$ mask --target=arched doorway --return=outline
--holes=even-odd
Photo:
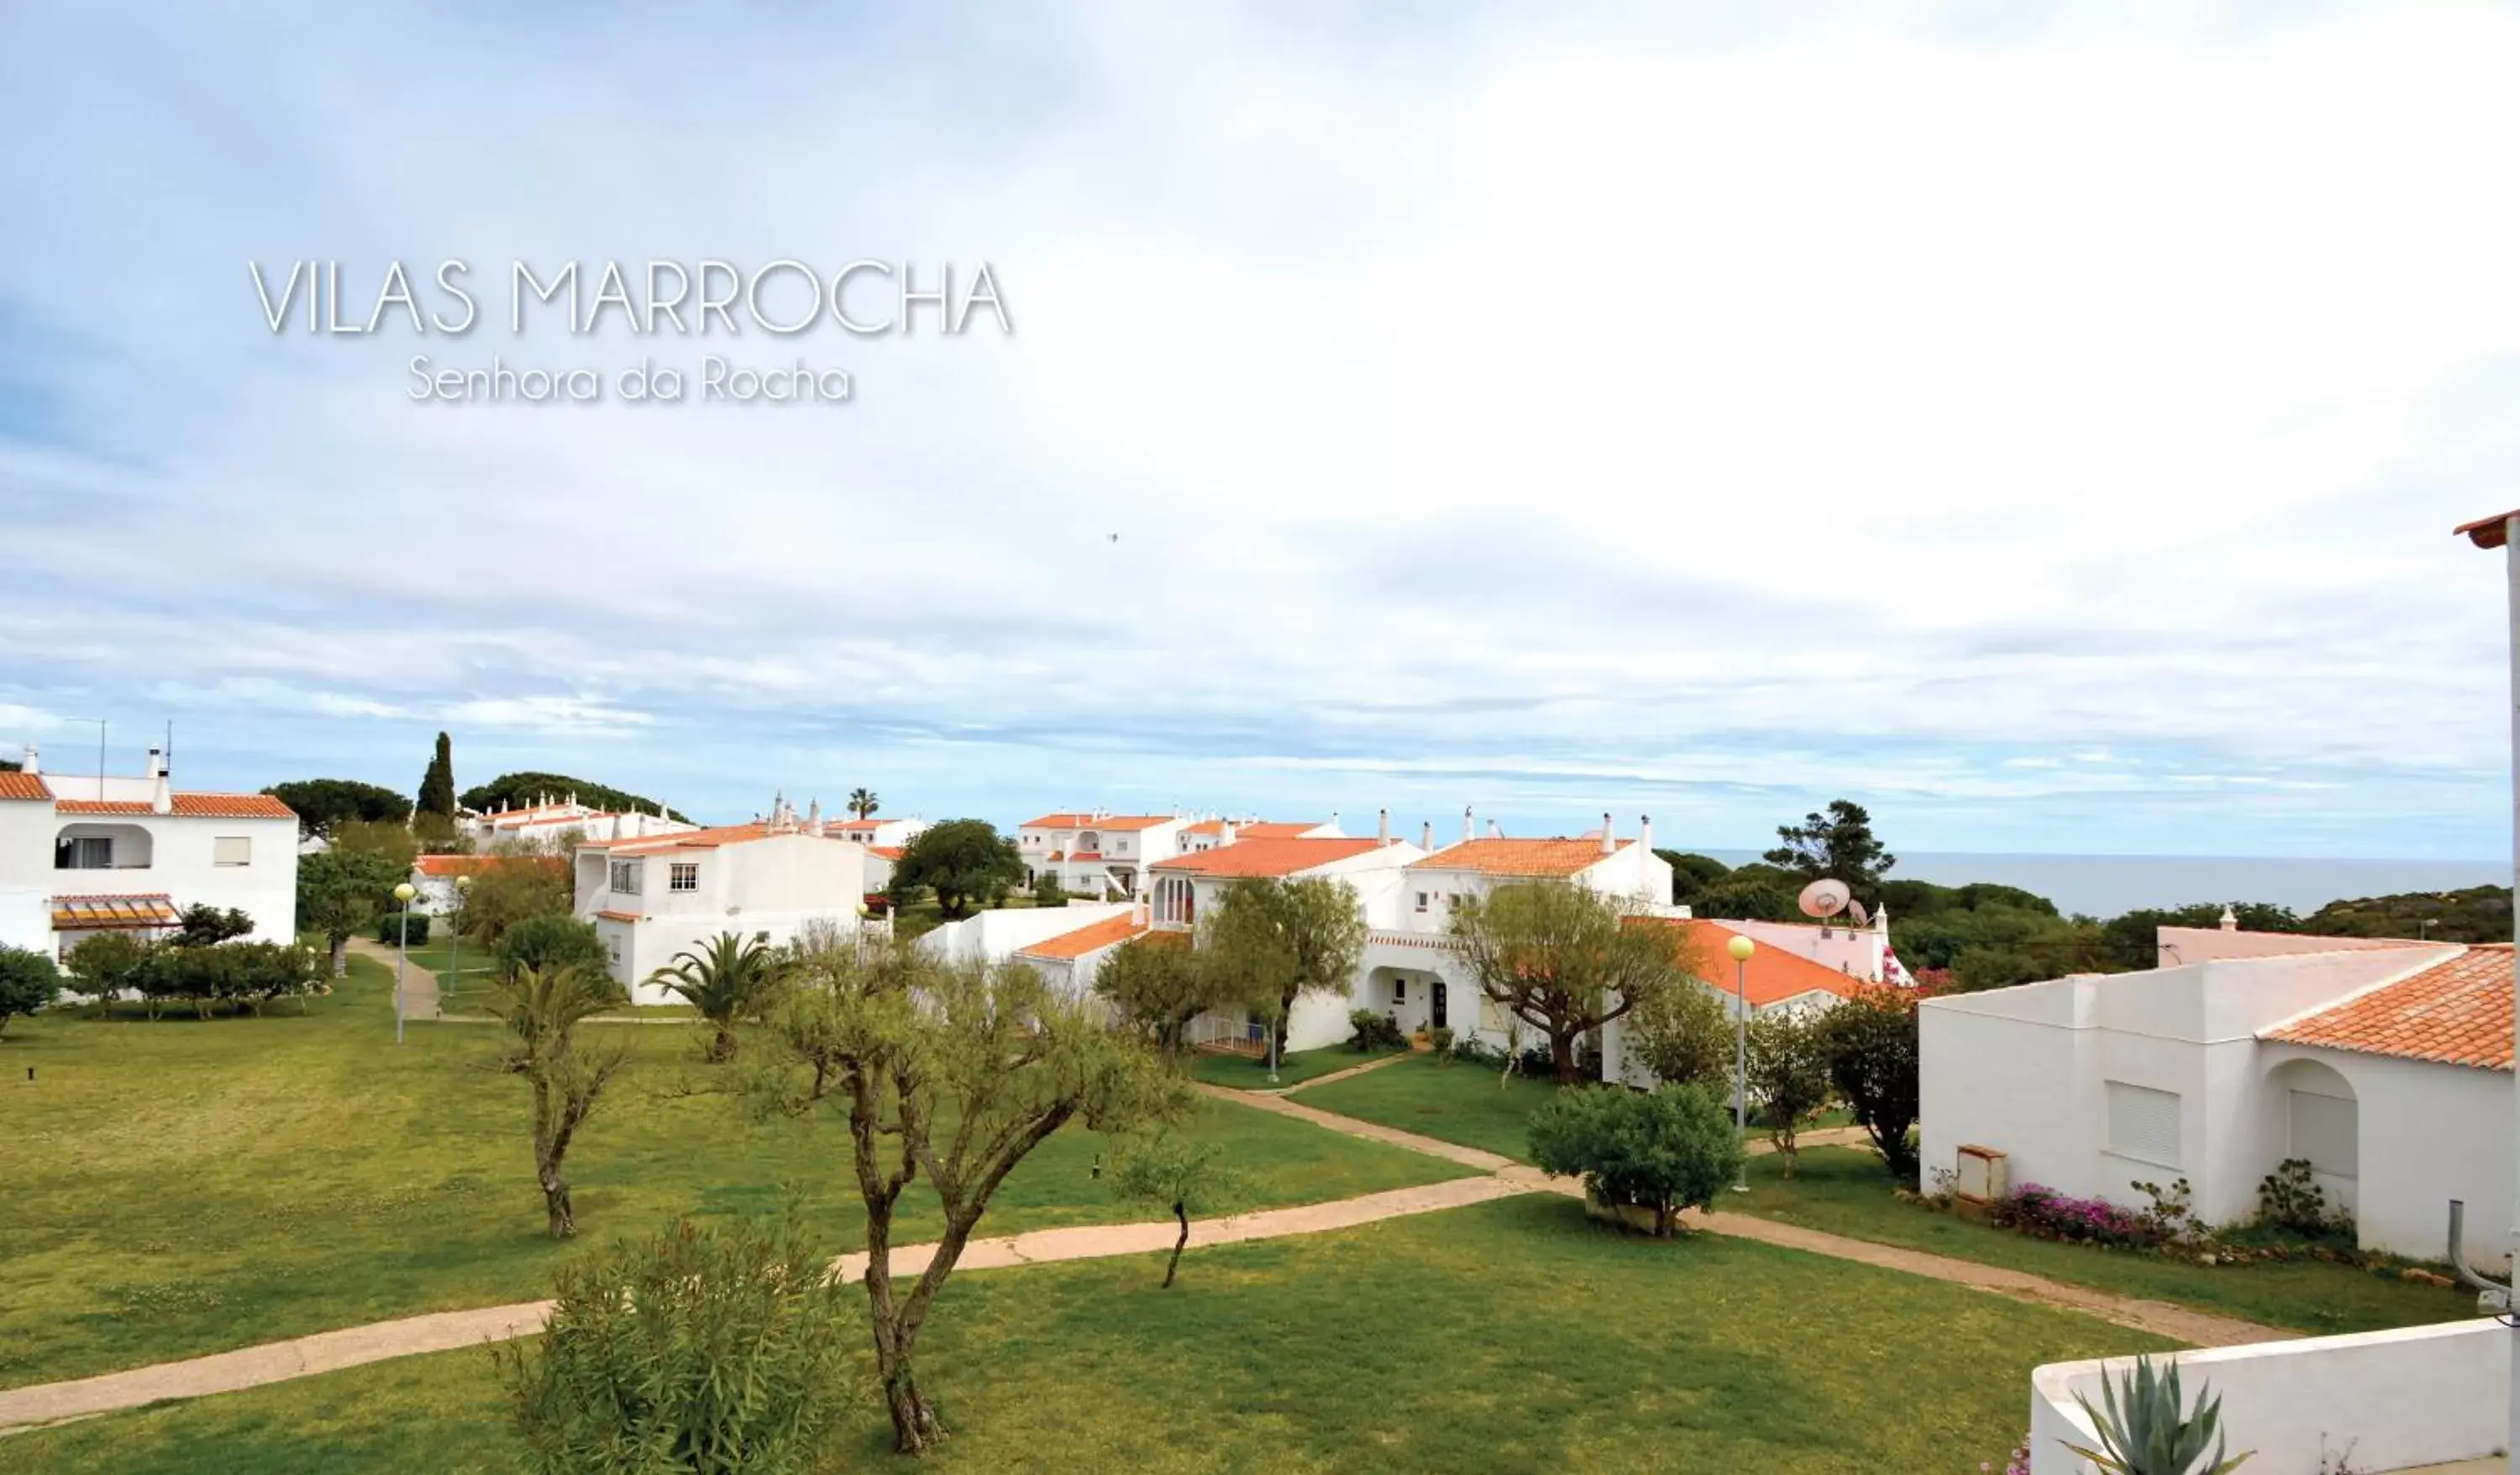
[[[2359,1198],[2360,1155],[2359,1103],[2351,1083],[2333,1067],[2314,1059],[2292,1059],[2276,1066],[2267,1077],[2278,1129],[2275,1140],[2279,1160],[2300,1159],[2310,1162],[2314,1180],[2330,1205],[2351,1215]]]

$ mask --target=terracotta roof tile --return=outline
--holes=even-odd
[[[2263,1034],[2265,1040],[2489,1069],[2511,1070],[2513,1065],[2513,950],[2510,944],[2474,947],[2445,961]]]
[[[246,819],[296,819],[295,813],[278,799],[269,795],[194,792],[178,792],[170,795],[171,813],[176,817]],[[146,817],[156,813],[151,801],[91,800],[56,797],[55,806],[58,813],[138,817]]]
[[[672,833],[589,840],[582,848],[618,856],[642,855],[683,848],[709,849],[760,840],[785,833],[812,836],[802,828],[789,831],[773,831],[765,821],[740,825],[709,827]],[[840,840],[846,838],[828,829],[822,838]]]
[[[40,775],[23,773],[19,771],[0,772],[0,800],[48,801],[53,797]]]
[[[181,918],[168,894],[98,895],[66,895],[51,897],[51,922],[55,931],[72,931],[161,928],[180,925]]]
[[[1411,870],[1450,870],[1511,877],[1561,878],[1574,875],[1605,858],[1598,835],[1590,838],[1577,837],[1530,838],[1495,837],[1479,838],[1456,844],[1413,864]],[[1612,842],[1622,849],[1635,842],[1623,839]]]
[[[1219,877],[1276,877],[1288,875],[1379,849],[1380,842],[1372,838],[1275,838],[1241,841],[1155,863],[1150,869],[1172,874],[1184,873]]]
[[[1124,831],[1137,831],[1174,823],[1180,817],[1167,815],[1095,815],[1087,813],[1055,813],[1026,821],[1019,829],[1095,829]]]
[[[643,919],[639,913],[613,910],[600,910],[593,915],[600,919],[625,923],[636,923]]]
[[[1825,992],[1841,998],[1852,997],[1867,981],[1782,949],[1759,944],[1748,961],[1742,989],[1754,1009],[1815,992]],[[1636,916],[1629,925],[1668,927],[1680,933],[1690,950],[1699,978],[1729,994],[1736,987],[1735,965],[1725,952],[1735,931],[1711,920]]]
[[[1073,960],[1095,951],[1128,941],[1152,930],[1131,913],[1125,912],[1015,951],[1018,956],[1055,961]]]

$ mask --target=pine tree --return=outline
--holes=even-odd
[[[451,760],[451,740],[447,733],[441,732],[436,737],[434,753],[421,783],[416,808],[419,813],[436,815],[452,819],[456,812],[456,791]]]

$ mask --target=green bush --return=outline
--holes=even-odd
[[[855,1401],[846,1377],[849,1356],[864,1340],[847,1291],[829,1276],[827,1254],[804,1236],[793,1214],[766,1231],[742,1222],[716,1229],[682,1221],[648,1242],[623,1244],[562,1269],[552,1319],[531,1346],[500,1354],[528,1467],[539,1475],[666,1475],[670,1472],[796,1475],[818,1468]]]
[[[1351,1011],[1352,1047],[1359,1051],[1393,1050],[1407,1048],[1408,1040],[1397,1024],[1384,1014],[1370,1008],[1360,1008]]]
[[[1032,896],[1036,907],[1046,908],[1066,906],[1067,894],[1057,872],[1044,872],[1035,881],[1032,888]]]
[[[5,1033],[6,1022],[14,1015],[34,1013],[55,1002],[61,990],[60,971],[52,957],[42,952],[0,945],[0,1033]]]
[[[1552,1176],[1580,1176],[1590,1195],[1607,1205],[1651,1209],[1657,1235],[1673,1234],[1682,1209],[1707,1207],[1743,1167],[1744,1146],[1725,1105],[1701,1087],[1685,1084],[1642,1093],[1612,1087],[1561,1091],[1532,1116],[1528,1135],[1534,1163]]]
[[[406,934],[403,929],[403,913],[389,910],[381,915],[378,921],[376,935],[379,942],[388,946],[397,946],[406,940]],[[430,915],[414,912],[409,915],[408,944],[414,948],[428,942],[431,918]]]
[[[90,935],[71,948],[68,961],[82,992],[103,997],[137,987],[136,976],[147,964],[153,946],[143,939],[121,932],[103,932]]]
[[[1449,1027],[1440,1026],[1429,1029],[1429,1039],[1438,1064],[1449,1063],[1453,1055],[1455,1046],[1456,1032]]]
[[[568,916],[546,914],[522,918],[512,925],[500,939],[496,951],[502,976],[514,977],[520,968],[531,968],[540,973],[549,973],[574,965],[596,975],[608,973],[609,957],[594,923]]]

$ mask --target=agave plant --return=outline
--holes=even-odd
[[[707,1054],[710,1061],[732,1060],[738,1049],[733,1025],[740,1019],[759,1018],[775,1001],[788,972],[787,960],[769,945],[766,932],[747,939],[732,932],[723,932],[697,952],[679,952],[670,965],[657,970],[650,979],[680,997],[717,1029]]]
[[[2079,1393],[2075,1399],[2096,1428],[2103,1449],[2095,1450],[2064,1441],[2068,1449],[2112,1475],[2225,1475],[2252,1457],[2254,1451],[2227,1457],[2218,1398],[2201,1391],[2195,1409],[2185,1412],[2179,1366],[2174,1361],[2158,1365],[2148,1357],[2140,1357],[2121,1381],[2102,1372],[2105,1408],[2096,1408]]]

